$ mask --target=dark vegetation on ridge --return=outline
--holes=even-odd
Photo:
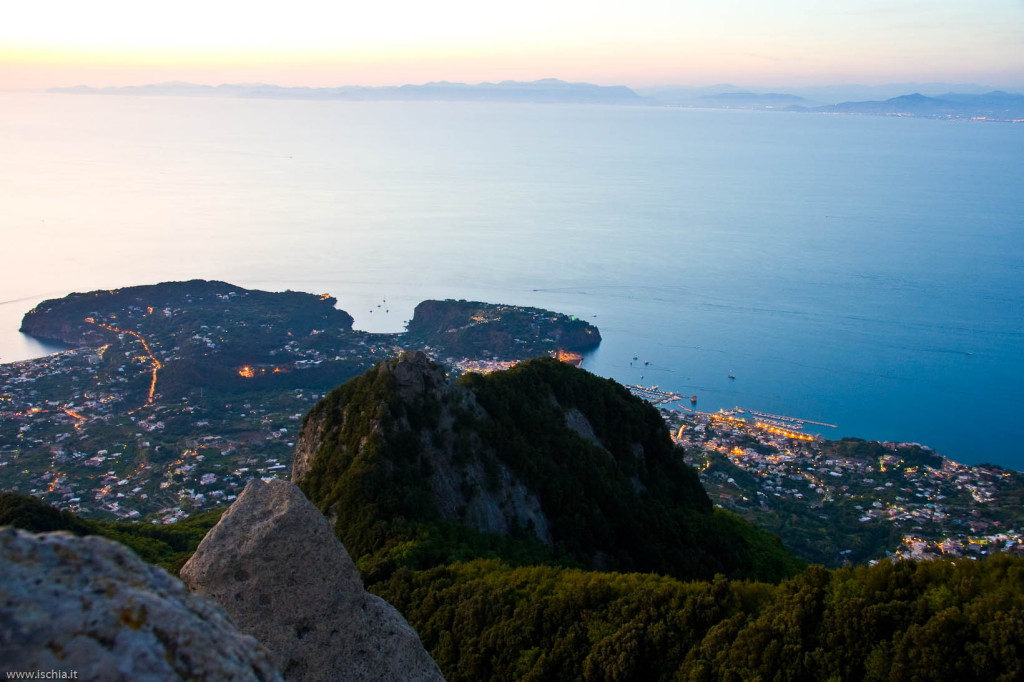
[[[544,562],[609,570],[660,572],[686,579],[709,579],[718,572],[737,578],[778,579],[794,573],[800,567],[776,538],[712,506],[694,471],[684,464],[656,410],[615,383],[549,358],[537,359],[485,376],[469,374],[456,385],[445,384],[437,368],[404,359],[387,362],[329,394],[307,416],[297,449],[315,452],[310,469],[295,477],[310,499],[335,520],[336,531],[372,583],[400,566],[422,569],[457,559],[497,556],[518,564]],[[518,515],[503,533],[493,533],[485,523],[466,522],[472,504],[484,505],[490,514]],[[402,396],[405,368],[422,374],[404,380],[432,384],[415,395]],[[446,498],[437,481],[456,481],[455,501]],[[518,494],[523,500],[516,510],[511,499]],[[446,505],[456,507],[448,517],[441,511]]]
[[[690,583],[652,574],[600,573],[553,567],[512,567],[493,560],[480,560],[418,572],[404,569],[373,589],[404,613],[450,682],[489,680],[637,680],[941,680],[1019,680],[1024,674],[1024,560],[998,555],[983,561],[882,562],[873,566],[828,570],[816,565],[778,585],[723,579]]]

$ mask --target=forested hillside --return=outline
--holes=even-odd
[[[453,560],[497,556],[517,564],[544,563],[608,570],[658,572],[686,579],[709,579],[718,573],[738,578],[778,579],[794,573],[800,567],[775,538],[732,515],[713,508],[696,475],[672,443],[657,411],[614,382],[548,358],[525,362],[508,371],[467,376],[456,385],[447,384],[442,370],[420,354],[407,354],[349,382],[327,396],[308,414],[296,450],[294,477],[313,502],[334,519],[337,533],[372,583],[400,566],[423,569]]]
[[[403,570],[374,589],[404,613],[451,682],[486,680],[854,680],[1018,680],[1024,673],[1024,562],[1013,557],[994,557],[985,562],[882,562],[874,566],[828,570],[816,566],[778,585],[723,579],[690,583],[652,574],[599,573],[550,567],[514,567],[483,560],[418,572]]]

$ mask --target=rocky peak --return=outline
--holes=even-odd
[[[409,401],[420,400],[429,395],[436,398],[440,397],[447,383],[446,373],[442,366],[434,362],[421,350],[403,352],[397,359],[383,363],[379,366],[378,371],[393,374],[395,382],[395,390],[402,399]]]
[[[181,577],[193,591],[221,604],[241,630],[256,637],[270,652],[272,659],[288,680],[443,680],[442,675],[413,630],[397,610],[365,590],[354,563],[322,515],[294,484],[276,479],[265,483],[254,479],[210,532],[181,572]]]
[[[311,410],[299,435],[293,457],[292,481],[304,488],[319,505],[324,501],[310,487],[310,481],[324,477],[325,460],[345,461],[342,466],[331,465],[332,473],[359,468],[355,463],[365,457],[379,457],[381,449],[392,454],[396,447],[414,448],[421,478],[429,489],[429,500],[444,519],[457,521],[484,532],[508,536],[518,529],[529,529],[543,544],[553,544],[548,521],[535,494],[495,454],[466,423],[488,418],[471,391],[448,381],[445,370],[421,351],[411,351],[384,362],[332,393]],[[336,523],[334,499],[320,505]],[[385,453],[382,468],[389,471],[400,465]],[[336,529],[344,538],[345,527]],[[322,458],[315,472],[313,463]]]

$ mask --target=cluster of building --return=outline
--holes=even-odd
[[[289,477],[291,451],[303,414],[324,394],[302,390],[280,391],[260,404],[244,403],[237,405],[181,397],[145,404],[138,393],[144,389],[149,368],[141,365],[105,375],[96,372],[96,350],[78,349],[24,362],[0,365],[0,489],[29,494],[71,511],[105,515],[128,520],[148,516],[158,523],[172,523],[198,511],[233,500],[250,478]],[[122,384],[141,377],[134,389]]]
[[[854,440],[830,441],[768,424],[760,419],[747,420],[739,410],[712,413],[674,410],[662,410],[676,442],[686,448],[687,458],[700,472],[703,482],[717,505],[735,510],[756,521],[758,514],[791,507],[795,501],[819,516],[834,515],[837,526],[854,517],[858,524],[885,523],[905,533],[902,542],[888,551],[895,556],[968,556],[997,551],[1024,552],[1024,518],[1024,511],[1018,503],[1024,484],[1021,474],[992,466],[969,466],[953,462],[916,443],[870,443]]]
[[[449,358],[445,360],[446,365],[459,374],[471,373],[487,374],[496,371],[506,370],[519,363],[515,360],[495,360],[460,358]]]

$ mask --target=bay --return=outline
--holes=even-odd
[[[0,228],[3,240],[0,306],[0,360],[9,361],[53,350],[32,345],[15,331],[21,315],[39,300],[78,291],[201,277],[256,288],[331,292],[364,330],[399,331],[416,303],[427,298],[462,298],[540,306],[578,315],[598,325],[605,340],[584,366],[601,375],[698,396],[698,409],[741,407],[836,424],[821,434],[922,442],[959,461],[1024,468],[1024,450],[1016,434],[1024,399],[1024,126],[976,122],[640,107],[435,103],[380,103],[1,94],[0,104]]]

